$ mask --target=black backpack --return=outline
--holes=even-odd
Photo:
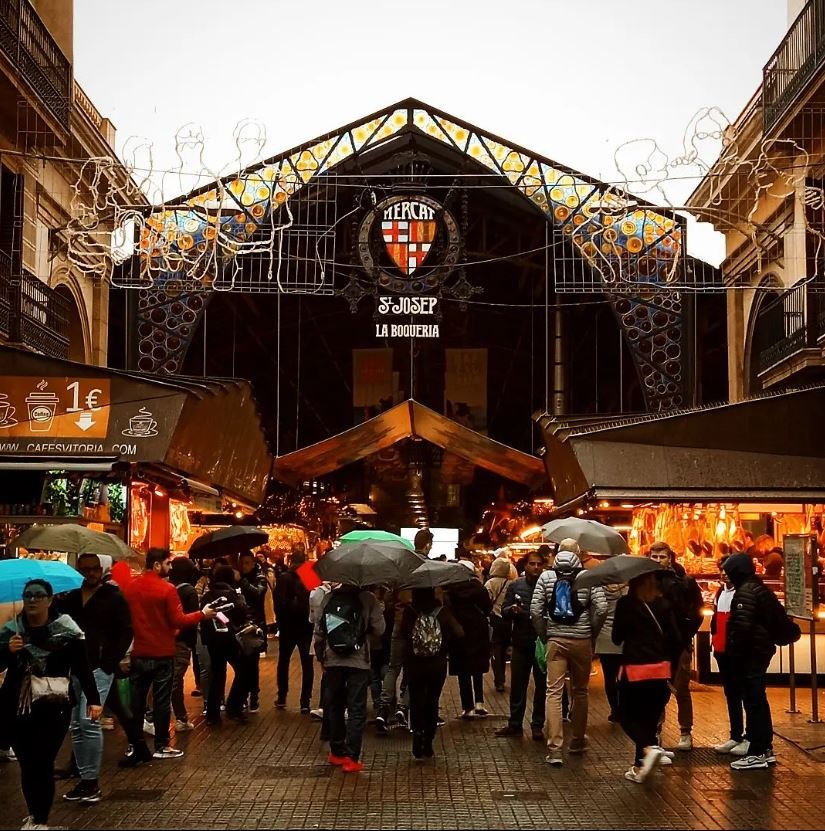
[[[324,608],[320,626],[326,643],[333,652],[342,656],[351,656],[357,653],[363,648],[366,641],[366,629],[363,608],[358,592],[335,590],[331,594]]]
[[[578,597],[578,591],[574,586],[574,581],[581,569],[560,570],[554,569],[556,577],[552,592],[548,609],[549,618],[556,623],[572,625],[578,621],[585,608]]]
[[[798,641],[801,637],[800,627],[788,616],[784,608],[775,597],[771,597],[769,610],[767,610],[767,628],[770,636],[776,646],[787,646]]]

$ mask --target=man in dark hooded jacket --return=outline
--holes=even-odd
[[[747,735],[750,742],[748,755],[731,763],[733,770],[765,769],[776,760],[772,750],[773,731],[770,707],[766,693],[766,672],[776,648],[777,626],[797,626],[789,623],[784,609],[773,592],[756,575],[753,560],[748,554],[740,553],[729,557],[722,567],[736,590],[731,603],[731,612],[727,627],[726,653],[735,677],[739,679],[747,722]]]

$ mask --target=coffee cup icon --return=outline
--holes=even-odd
[[[56,394],[48,392],[32,392],[25,399],[28,408],[29,418],[29,431],[34,432],[47,432],[51,430],[59,399]]]
[[[12,424],[16,424],[14,417],[16,411],[15,407],[11,405],[6,394],[0,394],[0,427],[11,426]]]
[[[151,437],[157,435],[157,421],[153,418],[153,414],[145,408],[141,408],[138,413],[129,419],[129,425],[127,429],[122,431],[122,435],[133,437]]]

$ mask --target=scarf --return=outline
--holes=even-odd
[[[36,644],[29,641],[21,652],[17,653],[23,671],[18,706],[18,713],[28,713],[31,709],[31,676],[47,677],[47,660],[51,654],[66,648],[72,641],[84,639],[84,633],[69,615],[61,615],[47,623],[47,636]],[[19,634],[24,635],[28,632],[25,616],[22,612],[15,620],[8,621],[0,631],[0,643],[7,645],[12,636]]]

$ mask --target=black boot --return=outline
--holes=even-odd
[[[434,758],[433,739],[433,735],[428,734],[424,736],[422,749],[424,758]]]
[[[423,732],[415,732],[413,735],[413,741],[412,750],[413,756],[417,759],[423,758],[425,754],[425,737]]]

